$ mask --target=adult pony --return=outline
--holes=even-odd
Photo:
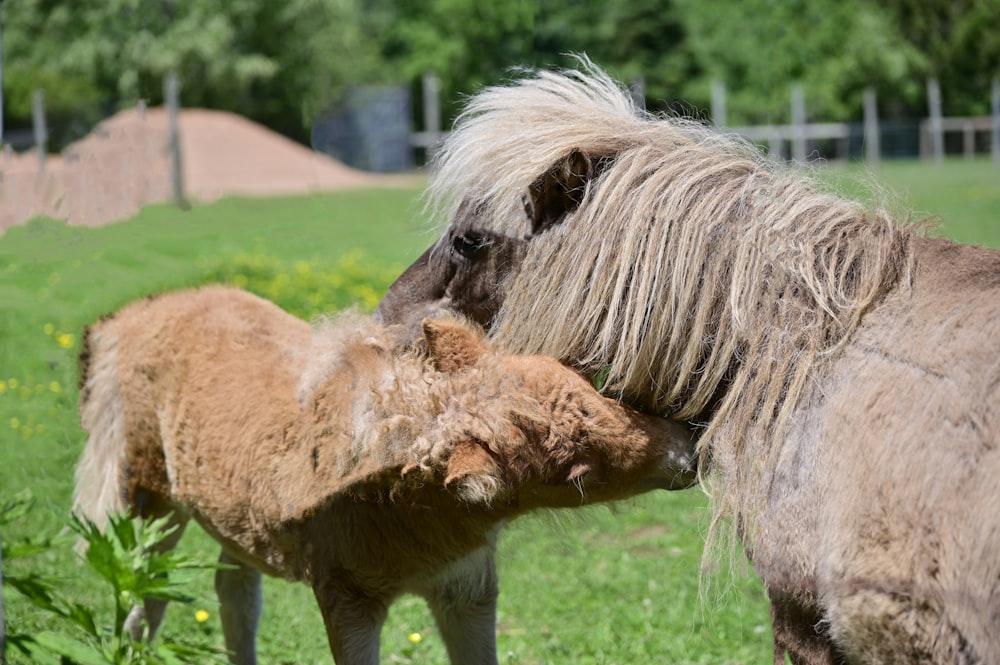
[[[636,109],[625,90],[586,60],[581,71],[535,72],[508,86],[487,88],[472,99],[437,159],[429,194],[436,209],[452,215],[461,208],[461,234],[493,232],[517,242],[531,234],[523,262],[477,279],[494,286],[502,303],[491,333],[513,352],[550,355],[582,370],[606,376],[604,390],[642,409],[701,425],[701,468],[713,499],[715,544],[720,525],[731,523],[771,599],[776,664],[788,653],[795,663],[1000,663],[1000,252],[922,236],[883,207],[870,207],[823,192],[806,174],[769,162],[750,144],[688,120],[654,117]],[[429,301],[444,285],[425,281],[430,269],[414,266],[392,288],[378,314],[385,321],[405,321],[409,316],[397,294],[405,291],[412,306]],[[449,305],[462,312],[461,298],[452,298]]]
[[[76,509],[102,525],[108,512],[127,509],[144,516],[172,515],[179,529],[165,546],[172,547],[191,516],[221,544],[225,567],[217,572],[216,583],[226,644],[238,665],[256,664],[255,637],[261,605],[260,572],[309,583],[321,608],[334,658],[341,665],[378,663],[379,633],[391,602],[403,592],[426,597],[453,663],[495,663],[496,539],[504,522],[536,508],[569,507],[630,496],[647,490],[688,487],[695,481],[693,440],[685,426],[642,414],[598,394],[586,379],[551,359],[508,356],[485,343],[478,329],[458,320],[425,320],[422,326],[423,350],[402,350],[397,333],[363,318],[342,320],[320,333],[268,302],[240,290],[214,287],[170,294],[134,303],[88,329],[82,361],[81,421],[90,436],[77,471]],[[166,601],[149,598],[129,615],[128,629],[139,640],[146,622],[150,640],[163,617]]]
[[[486,328],[491,327],[503,301],[503,280],[519,267],[525,256],[532,233],[516,238],[482,229],[478,210],[467,204],[459,207],[446,233],[420,256],[396,281],[380,303],[375,314],[375,319],[390,319],[397,323],[407,323],[407,333],[411,338],[419,336],[421,320],[442,310],[461,310],[466,317]],[[534,224],[533,233],[544,232],[545,224]]]

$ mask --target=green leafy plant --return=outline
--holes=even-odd
[[[388,287],[402,269],[370,257],[360,250],[353,250],[343,255],[332,265],[323,265],[316,261],[288,261],[263,253],[241,253],[218,260],[207,269],[205,280],[225,283],[244,288],[272,301],[296,316],[309,318],[323,312],[330,312],[350,306],[357,306],[366,311],[373,310]]]
[[[95,611],[83,603],[68,599],[61,594],[57,580],[30,570],[24,573],[7,571],[3,579],[4,587],[12,589],[56,620],[53,629],[30,634],[11,631],[6,638],[8,646],[40,665],[179,665],[192,662],[225,662],[225,651],[198,642],[163,639],[150,643],[133,641],[124,627],[129,610],[146,597],[189,604],[194,600],[185,592],[175,573],[197,569],[215,568],[218,564],[202,562],[174,551],[160,552],[156,547],[177,529],[165,518],[145,522],[125,515],[112,515],[103,531],[89,520],[73,515],[68,526],[86,542],[85,562],[113,592],[114,617],[110,626],[100,620]],[[71,545],[67,536],[54,538],[26,538],[2,545],[2,560],[9,567],[11,561],[27,559],[52,547]],[[30,497],[22,494],[0,505],[0,527],[24,518],[31,505]]]

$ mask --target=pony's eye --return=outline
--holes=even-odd
[[[485,238],[474,234],[457,235],[452,238],[451,247],[452,251],[457,253],[463,257],[471,260],[481,250],[486,247],[488,243]]]

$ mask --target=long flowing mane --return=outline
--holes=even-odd
[[[448,215],[464,201],[480,206],[482,223],[491,230],[519,236],[529,228],[524,201],[538,180],[574,154],[587,168],[574,176],[576,206],[568,207],[560,224],[534,239],[519,275],[512,280],[494,333],[511,352],[550,355],[606,378],[603,389],[645,410],[705,424],[701,445],[704,466],[718,476],[717,517],[735,509],[748,538],[762,502],[761,473],[810,381],[822,372],[823,363],[851,334],[868,308],[908,276],[913,227],[897,223],[886,210],[828,195],[808,176],[768,160],[752,145],[689,120],[656,117],[639,110],[619,84],[584,59],[582,71],[534,72],[506,86],[488,88],[472,98],[437,158],[430,193],[433,206]]]

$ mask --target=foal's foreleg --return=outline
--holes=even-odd
[[[313,580],[313,590],[322,613],[333,658],[337,665],[378,665],[381,630],[388,613],[388,603],[394,594],[391,590],[385,589],[378,593],[360,588],[349,580],[349,574],[338,575],[336,571],[323,571],[323,576]]]
[[[494,557],[494,547],[490,545],[482,548],[452,566],[431,584],[424,594],[440,631],[452,665],[474,663],[478,665],[488,665],[497,663],[496,646],[496,605],[499,589]]]
[[[256,665],[255,639],[262,607],[261,573],[254,568],[239,561],[223,550],[219,562],[225,566],[216,572],[215,585],[220,605],[220,614],[226,646],[230,653],[230,661],[236,665]]]

